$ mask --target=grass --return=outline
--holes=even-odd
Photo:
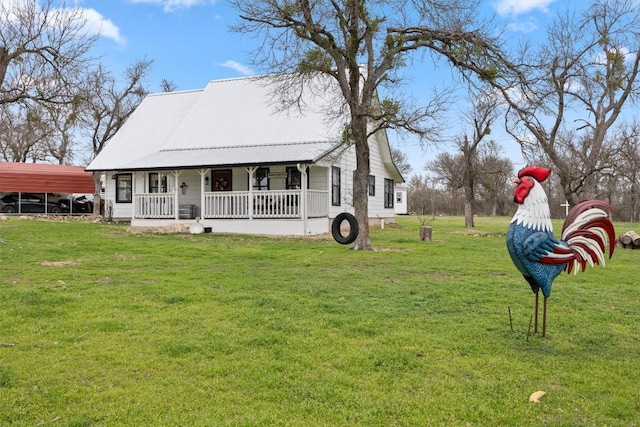
[[[433,219],[433,242],[420,242],[417,218],[401,217],[398,226],[371,230],[375,252],[354,252],[326,237],[302,239],[203,234],[199,235],[131,234],[124,225],[10,219],[0,222],[0,426],[170,426],[489,426],[636,426],[640,417],[640,324],[639,251],[618,249],[606,267],[556,279],[549,305],[547,337],[527,334],[535,298],[507,256],[504,240],[507,218],[478,218],[473,232],[464,231],[462,217]],[[529,395],[540,389],[548,393],[537,405],[528,401]],[[618,234],[640,225],[618,223]]]

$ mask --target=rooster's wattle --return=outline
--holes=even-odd
[[[536,297],[535,308],[535,333],[538,325],[538,296],[541,289],[544,297],[542,336],[546,334],[546,317],[547,299],[550,295],[553,281],[564,269],[569,273],[585,269],[587,265],[605,264],[605,253],[612,257],[615,246],[615,231],[610,219],[611,206],[604,202],[596,200],[583,201],[574,206],[569,212],[564,222],[560,240],[554,237],[547,196],[540,183],[547,179],[551,170],[536,166],[528,166],[520,171],[514,181],[517,185],[514,192],[514,200],[518,205],[518,209],[511,221],[507,234],[506,240],[508,251],[515,265],[529,284]]]

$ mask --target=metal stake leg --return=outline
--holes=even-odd
[[[544,300],[543,309],[543,321],[542,332],[542,336],[543,338],[546,334],[546,322],[547,304],[547,299],[545,296]]]
[[[538,332],[538,315],[539,307],[538,309],[539,303],[538,305],[539,297],[539,290],[537,290],[535,294],[535,300],[534,319],[534,334]]]

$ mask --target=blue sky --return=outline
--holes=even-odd
[[[117,73],[139,58],[153,60],[153,68],[148,83],[152,92],[160,91],[160,83],[163,78],[174,82],[179,90],[202,88],[211,80],[244,76],[263,72],[250,69],[248,54],[256,42],[249,37],[231,33],[228,27],[237,21],[237,13],[223,0],[77,0],[77,6],[82,8],[93,30],[102,34],[96,47],[106,67]],[[535,37],[541,33],[549,19],[556,14],[559,7],[570,4],[571,0],[485,0],[487,14],[495,14],[510,26],[509,36]],[[412,80],[409,89],[419,100],[421,96],[428,96],[430,87],[440,85],[446,81],[449,71],[440,72],[429,62],[407,71]],[[390,141],[408,155],[414,173],[424,173],[423,165],[439,151],[451,149],[445,143],[436,148],[422,149],[416,140],[410,138],[402,142]],[[491,136],[504,147],[506,155],[513,159],[517,167],[522,166],[516,144],[507,137],[495,133]],[[454,138],[456,130],[453,126],[450,138]]]

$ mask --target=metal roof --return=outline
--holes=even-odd
[[[296,162],[314,162],[339,145],[343,123],[327,120],[326,112],[335,109],[336,100],[325,93],[319,95],[306,91],[302,93],[302,103],[308,107],[301,111],[278,111],[272,87],[265,83],[265,79],[248,78],[211,81],[203,90],[148,95],[86,170],[120,170],[252,164]]]
[[[78,166],[48,164],[0,162],[0,192],[64,193],[94,193],[95,185],[92,173],[86,172],[84,167]]]
[[[110,139],[108,143],[90,164],[86,170],[114,170],[121,169],[123,164],[129,161],[146,157],[161,150],[180,122],[189,111],[198,97],[202,94],[202,90],[192,91],[156,94],[147,96],[141,103],[117,133]]]
[[[123,164],[122,169],[133,170],[148,169],[152,164],[154,168],[168,168],[173,167],[177,164],[185,168],[205,167],[213,165],[222,166],[253,165],[283,163],[314,163],[339,145],[334,142],[316,142],[315,143],[277,144],[257,146],[223,147],[176,149],[165,149],[142,158],[132,160]]]

